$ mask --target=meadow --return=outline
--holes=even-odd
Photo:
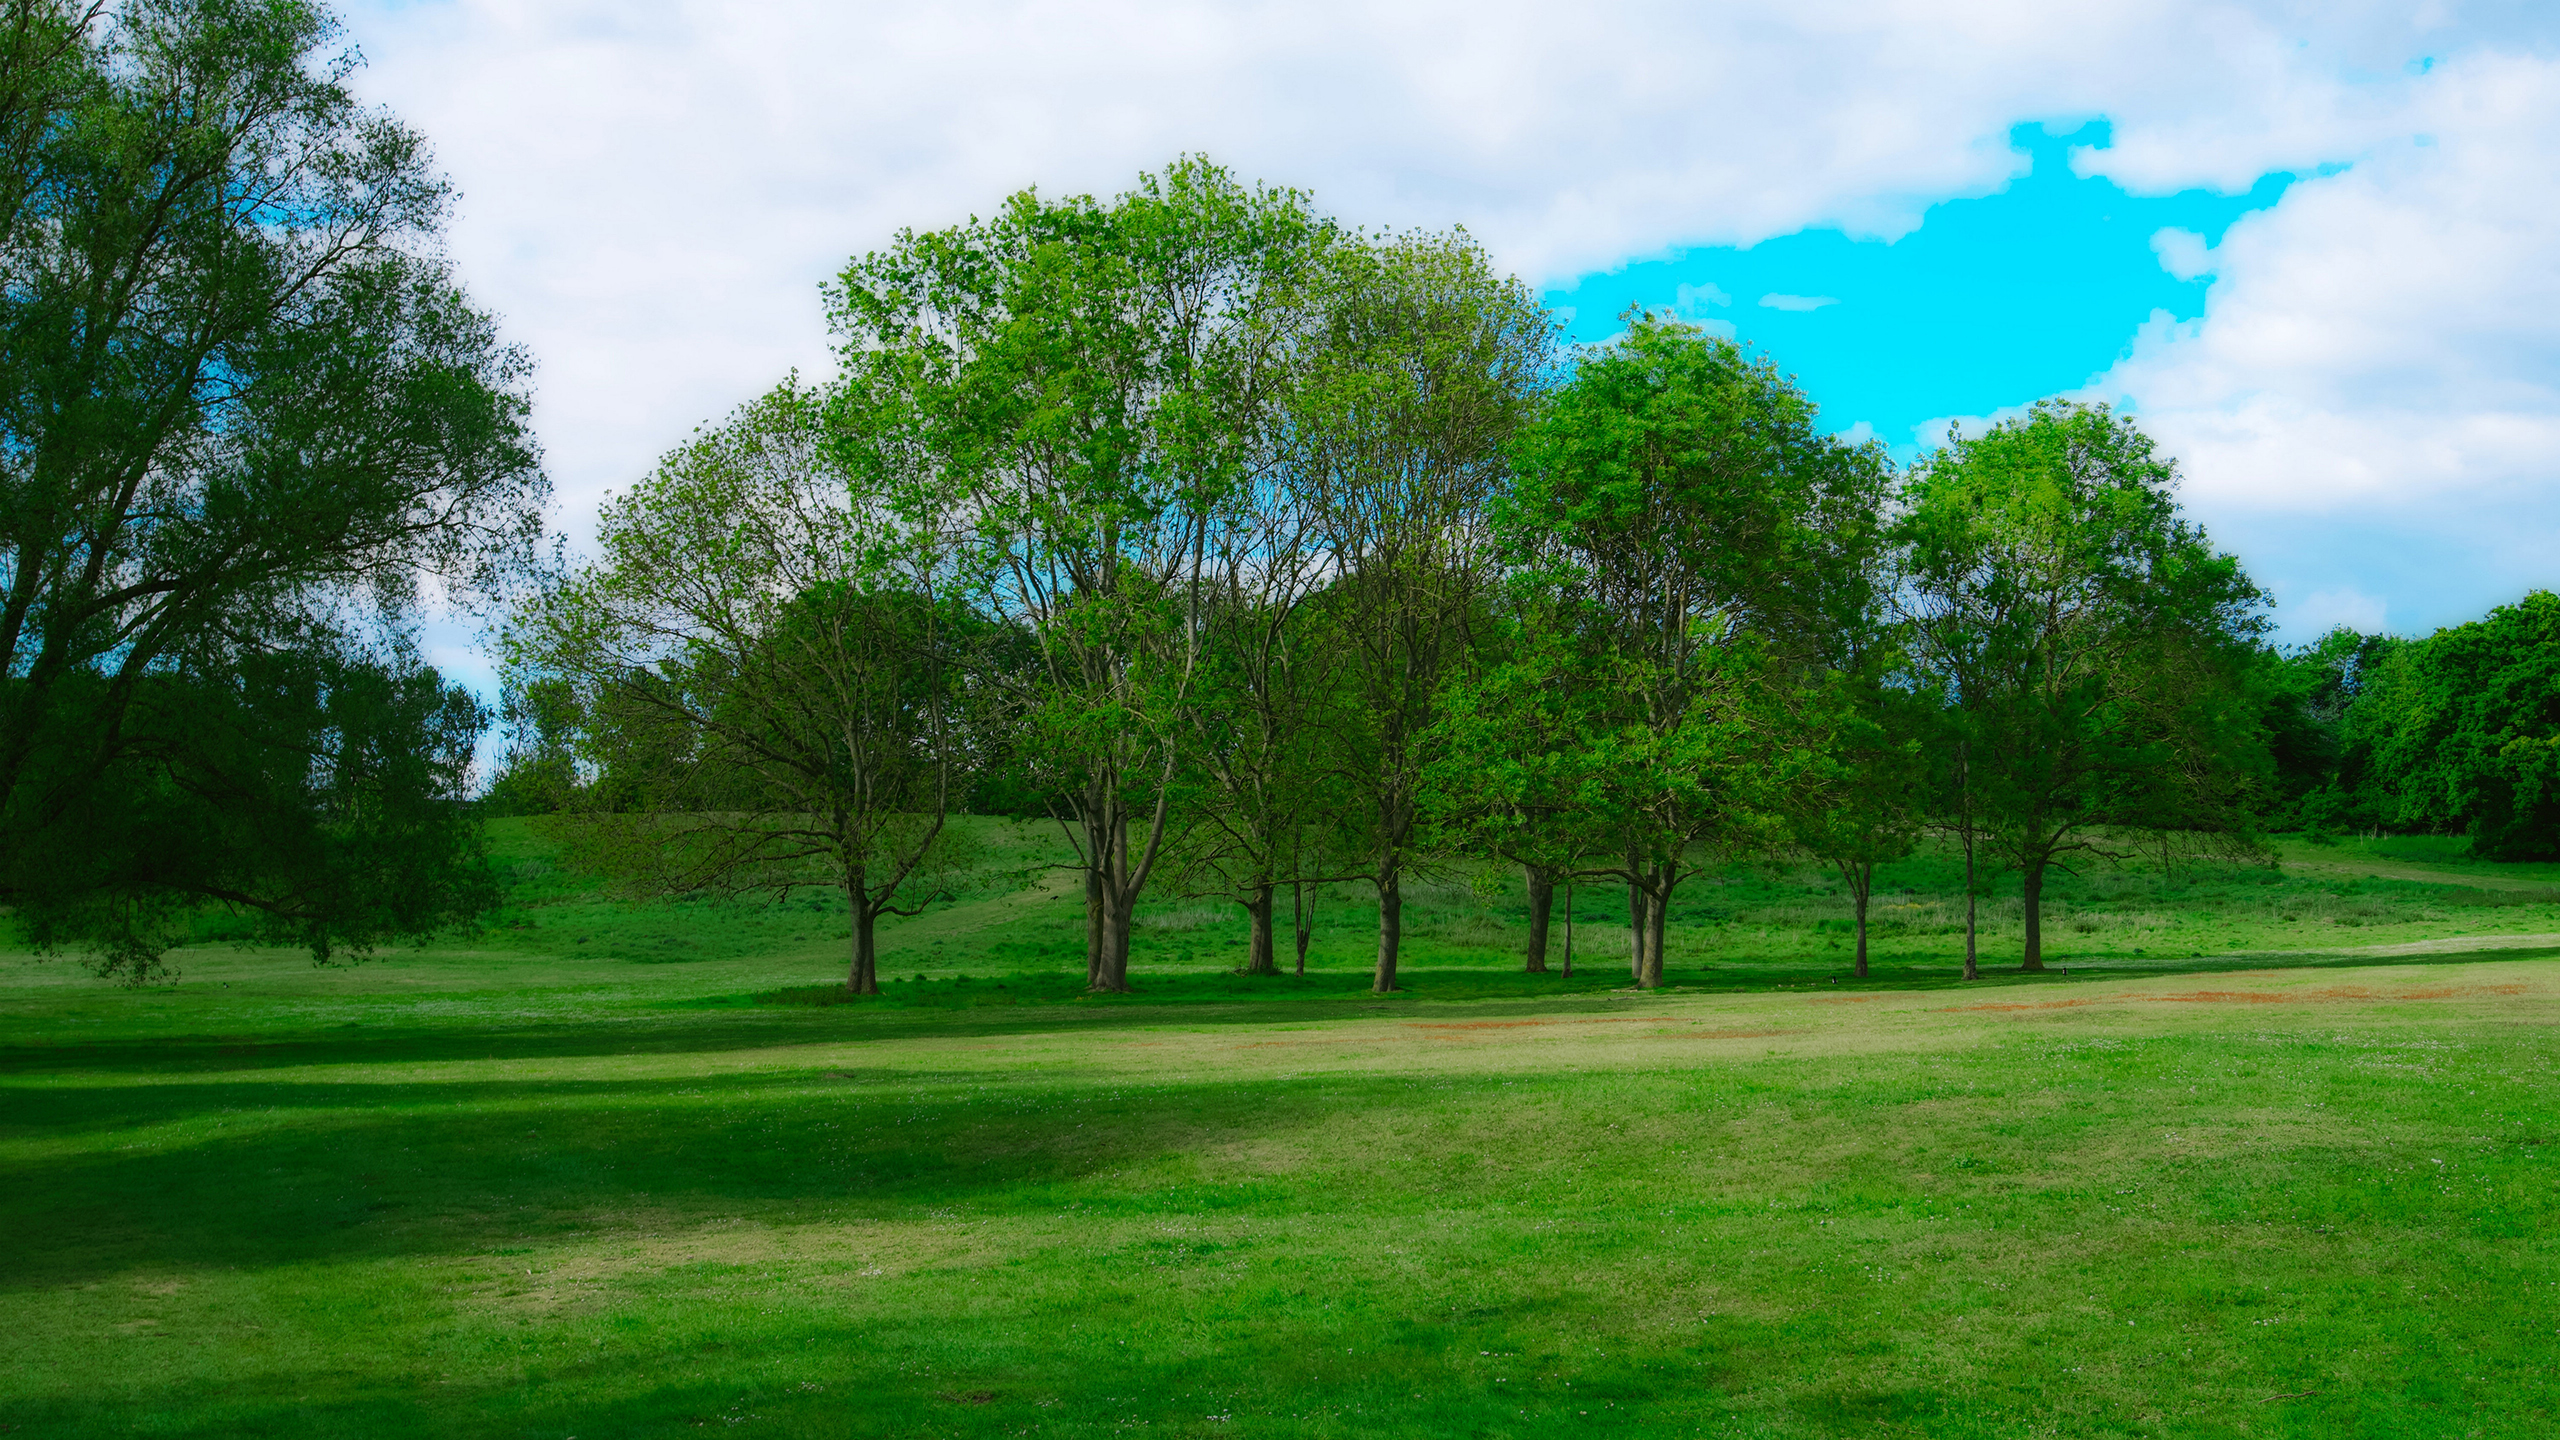
[[[1870,979],[1852,981],[1838,881],[1809,866],[1733,865],[1693,880],[1674,918],[1665,991],[1627,990],[1621,895],[1580,890],[1574,976],[1521,974],[1517,877],[1444,876],[1409,902],[1406,990],[1368,994],[1372,915],[1349,886],[1326,891],[1307,976],[1242,977],[1238,910],[1169,896],[1145,913],[1126,998],[1079,994],[1081,915],[1039,827],[983,823],[983,872],[957,903],[885,932],[882,998],[840,1004],[840,903],[632,903],[572,873],[525,822],[499,825],[510,902],[486,932],[339,968],[227,945],[211,920],[170,988],[106,987],[65,959],[0,956],[0,1432],[49,1436],[1269,1435],[2542,1436],[2559,1429],[2560,867],[2470,863],[2452,841],[2288,843],[2282,868],[2124,864],[2060,879],[2045,924],[2060,972],[1959,981],[1961,906],[1949,857],[1924,854],[1883,877]],[[2016,902],[1985,904],[1985,967],[2014,963]]]

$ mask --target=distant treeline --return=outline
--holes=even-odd
[[[2344,628],[2266,661],[2271,696],[2266,724],[2278,779],[2263,813],[2269,827],[2310,832],[2467,834],[2476,853],[2503,861],[2560,857],[2560,596],[2539,590],[2482,618],[2417,640],[2363,634]]]

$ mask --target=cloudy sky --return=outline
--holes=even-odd
[[[468,285],[540,359],[539,421],[572,543],[586,538],[597,502],[687,432],[798,368],[827,367],[818,283],[898,229],[955,223],[1018,187],[1107,194],[1182,151],[1204,152],[1249,176],[1311,188],[1325,209],[1364,225],[1466,225],[1596,340],[1631,302],[1673,308],[1765,348],[1801,378],[1832,424],[1912,448],[2055,393],[2129,405],[2184,468],[2187,505],[2275,596],[2285,639],[2341,624],[2423,633],[2560,578],[2560,5],[2459,4],[1798,0],[1791,4],[1167,3],[684,4],[645,0],[393,0],[348,11],[367,91],[429,134],[462,195],[451,244]],[[487,669],[456,631],[438,658],[476,681]]]

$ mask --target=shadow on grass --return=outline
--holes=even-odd
[[[1088,1078],[1046,1067],[1034,1070],[796,1071],[630,1080],[318,1085],[246,1080],[144,1085],[26,1087],[11,1097],[16,1135],[68,1140],[193,1121],[199,1132],[112,1149],[96,1147],[12,1165],[0,1202],[0,1228],[50,1238],[0,1271],[0,1290],[48,1289],[138,1267],[248,1267],[393,1256],[481,1253],[511,1237],[620,1225],[655,1208],[690,1217],[779,1204],[798,1221],[912,1218],[925,1205],[1018,1214],[1172,1214],[1241,1209],[1297,1214],[1314,1202],[1282,1178],[1212,1171],[1202,1149],[1302,1137],[1463,1084],[1521,1102],[1571,1078],[1317,1075],[1227,1083],[1148,1084],[1117,1074]],[[1440,1203],[1417,1186],[1415,1195],[1364,1194],[1362,1204],[1398,1211]],[[1106,1173],[1133,1187],[1094,1192],[1083,1183]]]
[[[213,1390],[153,1378],[116,1397],[14,1405],[13,1419],[43,1435],[124,1435],[144,1416],[151,1434],[170,1437],[596,1434],[618,1436],[680,1435],[753,1423],[756,1433],[831,1437],[1113,1435],[1140,1428],[1171,1435],[1462,1435],[1686,1433],[1723,1406],[1725,1394],[1779,1377],[1802,1358],[1771,1325],[1728,1325],[1718,1344],[1686,1344],[1646,1358],[1558,1354],[1544,1344],[1571,1310],[1552,1295],[1520,1294],[1501,1313],[1354,1324],[1299,1292],[1265,1293],[1232,1325],[1249,1352],[1173,1343],[1134,1345],[1110,1337],[1147,1334],[1143,1297],[1100,1287],[1065,1303],[1032,1303],[956,1358],[932,1317],[877,1312],[856,1323],[795,1311],[750,1328],[731,1313],[706,1314],[696,1326],[665,1325],[576,1355],[561,1347],[526,1364],[524,1377],[425,1386],[389,1367],[360,1378],[326,1368],[289,1372]],[[1521,1372],[1494,1381],[1482,1358],[1495,1351],[1573,1376]],[[921,1354],[942,1360],[931,1367],[898,1362]]]
[[[842,1052],[804,1068],[617,1078],[506,1077],[331,1083],[254,1072],[162,1082],[22,1085],[9,1091],[9,1138],[38,1157],[14,1162],[0,1191],[0,1233],[48,1237],[0,1268],[0,1289],[45,1290],[134,1269],[260,1266],[401,1256],[468,1255],[537,1237],[760,1212],[791,1224],[913,1219],[929,1206],[989,1214],[1418,1214],[1561,1177],[1585,1204],[1645,1203],[1644,1166],[1628,1167],[1622,1119],[1671,1126],[1656,1143],[1714,1146],[1731,1125],[1755,1135],[1769,1083],[1756,1040],[1737,1036],[1734,1049],[1690,1050],[1594,1092],[1574,1067],[1515,1057],[1498,1069],[1336,1070],[1332,1038],[1299,1036],[1309,1069],[1242,1080],[1157,1081],[1122,1070],[996,1063],[907,1069]],[[1828,1082],[1825,1105],[1904,1136],[1921,1102],[2010,1109],[2007,1087],[2187,1078],[2202,1039],[1975,1057],[1959,1077],[1908,1065]],[[1941,1185],[2040,1185],[2042,1160],[1987,1133],[1966,1139],[1966,1158],[1917,1175],[1899,1150],[1860,1138],[1834,1150],[1808,1132],[1801,1153],[1826,1157],[1800,1181],[1885,1203]],[[1351,1171],[1292,1159],[1345,1145],[1372,1147]],[[2105,1119],[2074,1108],[2042,1121],[2075,1132]],[[2399,1087],[2391,1074],[2341,1072],[2354,1086]],[[1509,1138],[1531,1116],[1540,1138],[1524,1151]],[[1827,1064],[1819,1056],[1765,1060],[1780,1067]],[[1486,1148],[1513,1150],[1498,1167],[1480,1162]],[[1613,1200],[1613,1175],[1640,1187]],[[1376,1033],[1340,1039],[1372,1048]],[[1629,1107],[1625,1085],[1649,1097]]]

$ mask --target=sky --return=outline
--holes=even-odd
[[[540,364],[535,414],[572,552],[591,537],[597,503],[685,436],[781,378],[829,368],[818,285],[898,230],[955,224],[1021,188],[1110,195],[1179,153],[1204,153],[1249,177],[1308,188],[1331,214],[1370,227],[1465,227],[1560,309],[1577,340],[1605,341],[1629,305],[1672,310],[1764,350],[1800,380],[1832,428],[1881,439],[1903,458],[2053,394],[2126,408],[2181,465],[2185,506],[2273,597],[2278,638],[2304,641],[2335,625],[2425,634],[2560,577],[2560,5],[1829,0],[1750,4],[1122,0],[910,3],[372,0],[344,12],[368,63],[354,83],[427,135],[461,195],[448,240],[463,281]],[[433,628],[429,654],[456,677],[489,688],[486,653],[460,621]]]

